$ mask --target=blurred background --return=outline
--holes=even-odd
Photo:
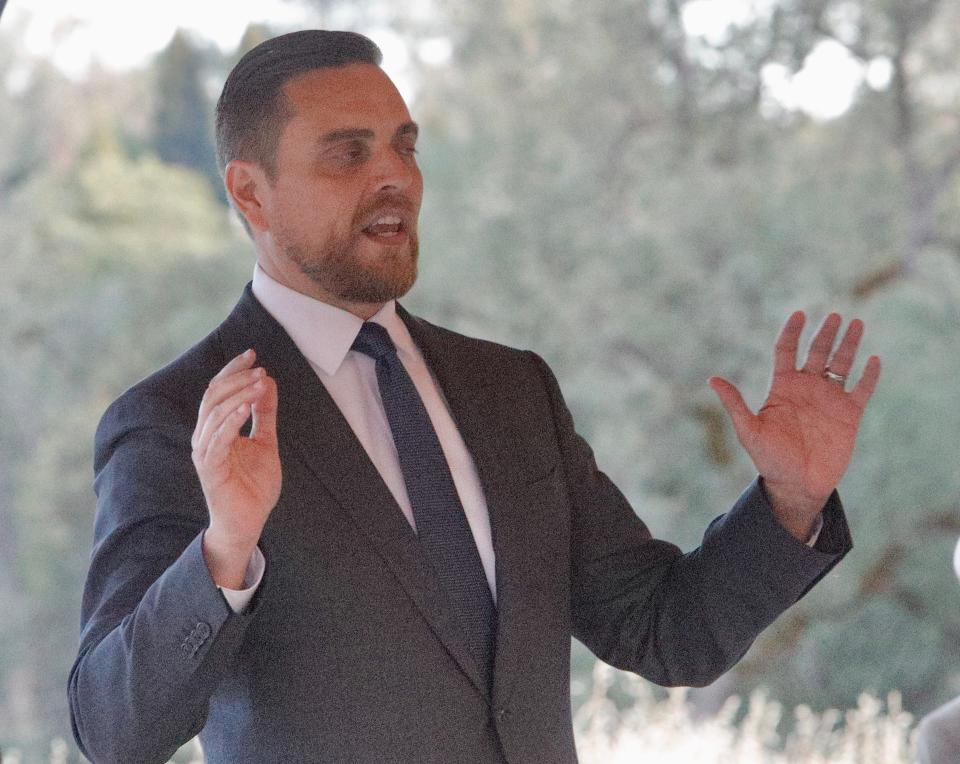
[[[80,597],[93,535],[92,436],[102,411],[119,393],[202,337],[224,316],[253,272],[253,249],[227,208],[213,156],[212,110],[225,75],[243,52],[269,36],[305,26],[354,29],[374,38],[421,127],[420,159],[425,178],[420,282],[403,302],[411,311],[460,331],[540,352],[555,369],[582,434],[654,533],[693,549],[710,519],[726,510],[754,473],[706,379],[716,372],[737,383],[755,408],[764,399],[776,331],[793,309],[805,309],[815,324],[831,309],[866,320],[865,353],[880,353],[885,367],[842,489],[856,548],[827,579],[764,634],[734,671],[684,700],[691,719],[711,717],[729,696],[762,691],[786,710],[768,734],[781,739],[807,714],[851,708],[896,689],[914,719],[960,692],[960,589],[949,564],[960,524],[960,5],[949,0],[417,0],[405,3],[333,0],[211,3],[25,2],[10,0],[0,25],[0,656],[0,748],[26,762],[49,760],[52,739],[58,761],[80,761],[70,737],[65,687],[78,639]],[[614,726],[641,697],[658,704],[664,693],[594,670],[593,656],[574,645],[573,704],[580,712],[602,681]]]

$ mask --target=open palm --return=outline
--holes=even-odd
[[[806,362],[800,370],[796,368],[797,347],[806,316],[798,310],[786,322],[776,343],[773,379],[767,398],[757,414],[750,412],[736,386],[715,376],[709,381],[732,419],[737,435],[771,492],[790,499],[800,512],[818,512],[845,472],[851,457],[862,414],[879,378],[880,362],[876,355],[869,358],[861,378],[849,393],[845,389],[845,379],[853,365],[863,331],[863,324],[858,319],[851,322],[835,352],[830,355],[843,318],[834,312],[827,316],[812,341]]]

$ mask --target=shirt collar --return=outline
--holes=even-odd
[[[298,292],[272,279],[259,265],[255,266],[252,284],[252,292],[261,304],[285,330],[301,353],[313,364],[332,376],[337,372],[350,349],[363,323],[362,319],[347,311]],[[413,343],[408,331],[396,312],[396,300],[390,300],[369,320],[384,326],[400,352],[412,352]]]

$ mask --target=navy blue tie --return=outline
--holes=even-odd
[[[478,660],[488,689],[492,675],[496,620],[496,611],[477,548],[438,438],[422,401],[411,379],[397,356],[396,349],[385,328],[373,322],[365,322],[351,348],[375,359],[378,383],[384,407],[393,436],[415,521],[417,536],[427,558],[435,569],[467,638],[468,646]]]

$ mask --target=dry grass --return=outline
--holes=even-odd
[[[574,720],[581,764],[635,764],[639,761],[654,760],[659,764],[896,764],[912,763],[914,718],[901,708],[899,693],[891,693],[884,702],[867,694],[860,695],[857,707],[842,713],[833,709],[818,715],[805,706],[795,708],[793,731],[784,739],[776,732],[784,709],[759,691],[750,696],[743,719],[736,723],[744,702],[739,698],[730,698],[716,717],[697,719],[683,689],[672,690],[667,701],[658,701],[647,683],[597,662],[594,672],[593,692]],[[619,693],[628,695],[632,702],[627,710],[618,710],[610,695],[615,686]]]

